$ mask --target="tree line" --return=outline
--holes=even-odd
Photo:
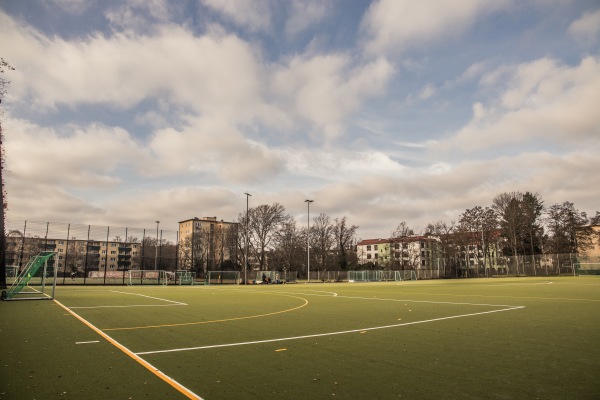
[[[568,201],[545,206],[542,198],[538,193],[513,191],[501,193],[494,197],[489,206],[475,206],[462,212],[456,221],[447,222],[439,220],[429,224],[422,231],[418,231],[403,221],[390,233],[390,238],[400,238],[420,235],[438,238],[437,257],[444,258],[451,264],[459,257],[459,249],[474,245],[483,256],[483,265],[493,257],[504,256],[516,259],[523,256],[540,256],[544,254],[572,254],[585,252],[600,242],[599,232],[592,230],[590,225],[600,225],[600,211],[590,218]],[[288,270],[306,272],[308,261],[307,246],[310,247],[310,270],[343,270],[379,268],[395,269],[391,259],[389,265],[360,264],[355,250],[358,226],[349,223],[347,217],[334,218],[322,213],[311,219],[310,226],[300,226],[285,210],[281,204],[275,203],[271,205],[260,205],[238,215],[237,264],[244,265],[247,250],[250,268]]]
[[[274,203],[270,205],[264,204],[248,209],[248,212],[240,213],[237,220],[238,225],[237,256],[238,265],[243,265],[247,258],[249,268],[264,270],[270,269],[296,271],[303,274],[307,272],[309,261],[308,249],[310,246],[310,268],[321,270],[345,270],[355,268],[357,264],[354,248],[358,226],[349,223],[347,217],[334,218],[322,213],[312,219],[310,226],[300,226],[292,216],[287,213],[284,206],[278,203]]]

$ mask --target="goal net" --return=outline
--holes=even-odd
[[[586,263],[582,262],[577,264],[576,270],[578,275],[600,275],[600,263],[590,263],[592,262]]]
[[[168,280],[167,275],[165,270],[129,270],[128,275],[127,284],[131,286],[136,285],[167,285]]]
[[[183,285],[195,285],[195,273],[187,270],[179,270],[174,272],[167,272],[167,276],[168,284]]]
[[[365,270],[361,271],[348,271],[348,282],[376,282],[393,281],[412,280],[416,280],[417,278],[414,270],[393,271],[373,270]]]
[[[209,285],[222,284],[240,284],[240,271],[208,271],[206,279],[206,283]]]
[[[53,299],[55,291],[57,278],[57,268],[55,268],[54,252],[46,252],[41,252],[30,259],[28,263],[14,279],[12,284],[6,291],[2,291],[1,300],[30,300]]]

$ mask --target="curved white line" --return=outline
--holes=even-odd
[[[488,314],[525,308],[525,306],[515,306],[513,307],[476,313],[472,313],[431,319],[404,323],[374,327],[356,329],[343,331],[325,333],[272,339],[244,342],[224,344],[213,345],[193,347],[141,352],[134,353],[139,356],[144,355],[197,350],[201,350],[228,347],[267,343],[285,341],[295,340],[344,334],[361,332],[407,326],[446,320],[472,316]]]

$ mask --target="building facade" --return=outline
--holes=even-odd
[[[127,243],[111,241],[78,240],[56,239],[33,237],[25,237],[16,233],[8,234],[7,240],[6,261],[7,265],[23,268],[31,258],[42,251],[52,251],[56,253],[56,257],[50,262],[58,268],[59,273],[68,275],[87,276],[90,271],[121,271],[133,269],[140,269],[142,245],[141,243]]]
[[[215,217],[209,217],[199,218],[196,217],[179,222],[179,248],[178,253],[179,269],[192,271],[198,274],[204,274],[208,271],[227,270],[233,269],[237,264],[238,234],[238,224],[233,222],[226,222]]]
[[[357,257],[359,264],[372,263],[380,268],[396,270],[425,268],[429,269],[433,268],[437,257],[436,253],[439,241],[437,238],[422,236],[408,236],[410,237],[379,239],[369,239],[360,241],[356,246]]]

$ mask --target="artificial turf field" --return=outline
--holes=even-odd
[[[0,303],[0,399],[308,399],[600,399],[600,277],[552,277],[548,278],[513,278],[367,283],[230,286],[130,286],[56,287],[56,301],[6,301]]]

